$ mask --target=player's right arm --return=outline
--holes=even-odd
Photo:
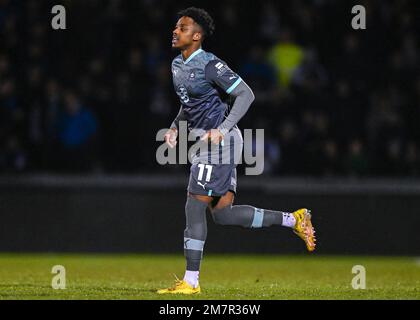
[[[182,106],[181,106],[178,114],[172,123],[169,130],[167,132],[164,137],[165,141],[169,146],[170,148],[174,148],[176,146],[177,142],[178,130],[180,121],[186,120],[186,118],[184,114]]]

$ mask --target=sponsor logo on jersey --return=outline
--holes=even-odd
[[[188,103],[190,100],[189,95],[188,97],[188,92],[186,88],[182,86],[180,86],[177,92],[177,93],[180,98],[184,103]]]
[[[218,62],[215,66],[215,67],[217,70],[217,77],[221,77],[224,74],[229,70],[230,70],[227,65],[225,65],[220,62]]]

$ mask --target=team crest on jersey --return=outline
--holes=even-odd
[[[190,79],[194,79],[195,77],[195,75],[193,71],[190,75]]]

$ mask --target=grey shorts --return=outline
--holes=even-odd
[[[210,196],[223,196],[229,191],[236,193],[237,185],[237,174],[236,167],[242,154],[243,145],[243,141],[241,133],[238,128],[234,128],[225,136],[224,143],[216,150],[209,150],[209,152],[201,152],[196,156],[192,158],[188,188],[188,192],[194,194]]]

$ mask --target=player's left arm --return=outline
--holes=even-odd
[[[224,135],[232,129],[246,113],[251,105],[255,98],[254,93],[246,83],[242,80],[235,88],[230,94],[235,97],[234,103],[228,115],[224,121],[220,124],[218,128],[223,135]]]
[[[235,98],[234,104],[225,120],[219,125],[218,130],[219,134],[213,133],[211,138],[213,142],[217,142],[222,139],[224,135],[232,129],[246,113],[255,98],[253,91],[250,88],[239,75],[234,72],[221,60],[213,60],[208,63],[206,67],[206,79],[215,84],[227,93]],[[221,137],[218,137],[220,133]]]

